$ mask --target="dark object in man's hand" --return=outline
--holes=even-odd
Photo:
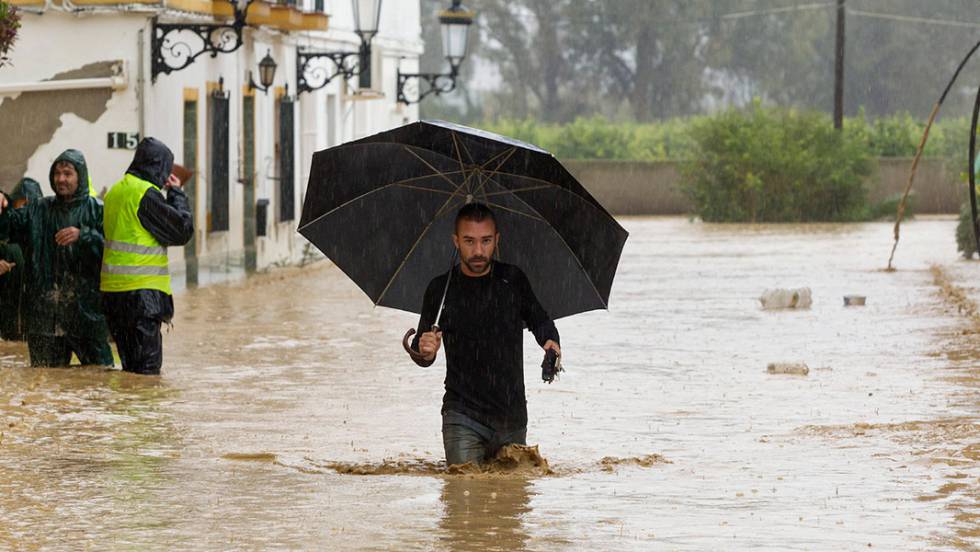
[[[542,378],[544,382],[552,383],[557,376],[559,372],[563,371],[560,361],[559,355],[552,349],[548,349],[545,354],[541,367],[542,367]]]

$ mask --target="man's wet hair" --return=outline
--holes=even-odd
[[[481,222],[488,219],[494,223],[495,230],[498,226],[493,212],[487,205],[476,202],[465,204],[458,212],[455,220],[454,231],[458,229],[459,221],[468,220],[476,222]]]

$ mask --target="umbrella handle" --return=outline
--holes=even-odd
[[[409,339],[417,332],[414,328],[410,328],[404,335],[402,343],[404,348],[408,353],[414,361],[427,362],[427,359],[419,352],[412,349],[409,343]]]

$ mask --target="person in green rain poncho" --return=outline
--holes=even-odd
[[[104,245],[102,201],[90,196],[87,164],[81,152],[70,148],[62,153],[51,166],[49,180],[55,195],[30,203],[22,209],[10,209],[5,198],[0,197],[0,240],[21,245],[24,258],[24,287],[32,303],[26,321],[26,337],[32,366],[68,366],[73,352],[82,364],[111,366],[113,361],[105,318],[102,311],[99,287],[101,263]]]
[[[24,258],[20,246],[14,243],[0,242],[0,339],[12,341],[24,341],[25,317],[31,302],[24,292]],[[30,178],[23,178],[7,197],[14,208],[20,208],[32,202],[40,200],[43,196],[40,186],[36,181]]]

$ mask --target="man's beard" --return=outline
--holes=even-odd
[[[477,257],[475,256],[468,259],[464,259],[464,263],[471,272],[475,274],[482,274],[489,270],[490,262],[489,258],[485,257]],[[475,267],[473,263],[481,261],[485,263],[481,269],[479,270]]]

